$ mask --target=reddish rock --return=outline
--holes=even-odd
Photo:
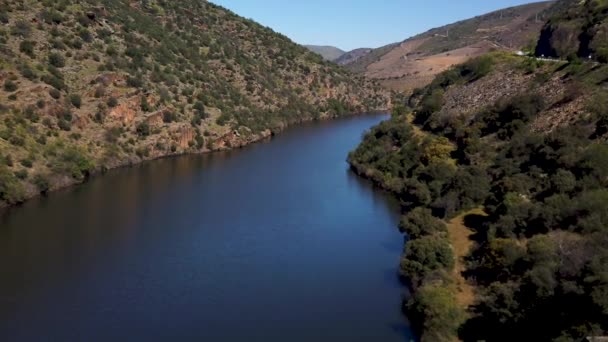
[[[113,108],[109,114],[109,117],[115,119],[119,120],[125,124],[129,124],[133,122],[136,115],[139,109],[139,102],[137,98],[131,99],[121,102],[117,107]]]
[[[163,115],[164,111],[158,111],[147,116],[146,121],[149,125],[154,127],[158,127],[163,125]]]
[[[185,149],[189,147],[189,143],[193,141],[195,137],[195,132],[193,128],[189,127],[187,128],[182,128],[180,132],[180,134],[178,138],[178,146],[182,148],[183,149]]]

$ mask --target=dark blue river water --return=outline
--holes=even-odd
[[[375,115],[304,125],[289,130],[268,142],[256,144],[237,151],[154,161],[92,179],[89,183],[30,202],[0,215],[0,341],[150,341],[155,340],[246,341],[409,341],[412,335],[399,307],[405,292],[396,275],[403,243],[397,228],[398,208],[391,199],[351,173],[345,160],[348,152],[359,144],[363,132],[387,117]]]

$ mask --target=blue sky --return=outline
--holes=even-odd
[[[532,2],[528,0],[468,0],[464,1],[448,0],[426,0],[422,1],[412,0],[212,0],[210,1],[227,8],[244,17],[250,18],[283,34],[300,44],[333,45],[345,50],[363,47],[377,47],[402,40],[435,27],[507,7]]]

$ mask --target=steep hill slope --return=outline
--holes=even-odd
[[[271,30],[205,1],[114,0],[0,0],[0,178],[0,204],[17,203],[31,196],[81,181],[91,174],[105,169],[169,155],[200,152],[236,147],[266,137],[292,123],[383,108],[390,104],[387,94],[370,83],[349,73]]]
[[[606,16],[608,9],[608,2],[603,0],[560,0],[550,13],[550,19],[544,27],[535,54],[561,58],[571,58],[575,56],[586,59],[591,57],[602,62],[608,62],[608,20]]]
[[[336,47],[330,46],[328,46],[305,45],[305,47],[314,52],[322,56],[325,60],[329,61],[333,61],[337,59],[343,55],[346,52]]]
[[[544,11],[551,6],[552,2],[542,2],[505,9],[431,30],[401,42],[377,49],[347,66],[352,71],[363,74],[368,77],[379,81],[388,88],[401,91],[408,91],[425,85],[431,82],[434,76],[454,65],[496,49],[515,50],[527,47],[533,49],[543,23],[542,16]]]
[[[499,52],[473,59],[438,75],[431,84],[413,95],[408,104],[395,112],[391,119],[374,128],[349,158],[353,169],[399,197],[405,208],[399,229],[409,236],[400,265],[402,274],[414,289],[414,298],[405,304],[422,333],[424,341],[453,341],[457,337],[465,341],[497,341],[540,340],[579,341],[588,336],[602,336],[608,332],[608,202],[608,92],[606,88],[608,65],[576,61],[544,63],[535,59]],[[464,290],[461,281],[453,274],[463,266],[456,266],[454,245],[463,243],[455,239],[453,227],[447,228],[446,221],[459,216],[471,229],[472,252],[465,258],[464,275],[476,300],[458,300]],[[463,308],[462,303],[474,304]],[[474,208],[475,215],[467,215]]]

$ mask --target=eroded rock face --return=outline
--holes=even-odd
[[[110,111],[109,117],[120,121],[124,124],[131,124],[134,120],[137,114],[139,108],[139,102],[137,98],[133,98],[124,101]]]
[[[189,146],[190,142],[194,141],[195,135],[195,131],[193,128],[189,127],[184,127],[179,131],[178,142],[178,146],[183,149],[187,149]]]
[[[146,121],[151,127],[158,127],[163,125],[163,120],[164,110],[160,110],[160,111],[155,112],[147,116]]]

